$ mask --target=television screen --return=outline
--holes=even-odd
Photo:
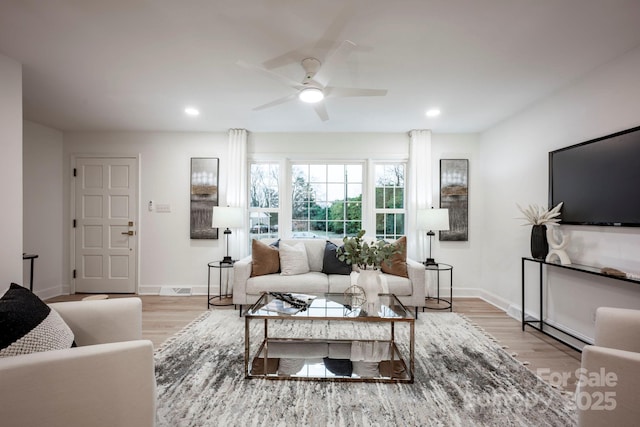
[[[549,153],[549,202],[552,207],[563,201],[561,222],[565,224],[620,226],[640,226],[640,127],[632,129],[557,150]]]

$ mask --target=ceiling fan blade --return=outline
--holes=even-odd
[[[324,102],[318,102],[313,105],[315,111],[322,121],[326,121],[329,119],[327,110],[325,105]]]
[[[330,54],[322,64],[320,69],[313,79],[324,87],[326,86],[338,66],[345,62],[346,60],[356,47],[356,44],[348,40],[344,40],[334,52]]]
[[[303,86],[298,82],[294,80],[279,74],[256,65],[252,64],[242,61],[237,61],[236,64],[244,68],[253,70],[257,71],[270,78],[277,81],[281,82],[287,86],[299,89]]]
[[[277,99],[277,100],[259,106],[252,109],[255,111],[266,109],[277,105],[297,99],[298,95],[299,94],[295,93],[285,97]]]
[[[324,90],[325,97],[349,97],[372,96],[385,96],[389,92],[385,89],[373,89],[351,88],[330,87],[326,87]]]

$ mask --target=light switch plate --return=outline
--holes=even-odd
[[[157,213],[169,213],[171,212],[171,208],[170,204],[161,204],[157,203],[155,207]]]

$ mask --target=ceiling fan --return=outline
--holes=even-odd
[[[317,58],[309,57],[302,60],[301,65],[305,73],[301,83],[262,67],[239,61],[238,65],[246,68],[253,69],[296,90],[296,92],[263,105],[253,108],[253,110],[261,110],[297,99],[312,104],[315,111],[322,121],[326,121],[330,118],[323,100],[326,98],[339,97],[385,96],[388,90],[376,89],[348,88],[329,86],[329,81],[337,67],[345,61],[355,48],[357,44],[345,39],[334,52],[329,55],[323,64]]]

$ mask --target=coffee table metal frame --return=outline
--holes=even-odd
[[[265,291],[258,301],[249,307],[244,314],[245,320],[245,348],[244,361],[245,379],[260,378],[274,380],[304,380],[368,382],[405,383],[414,383],[415,365],[414,361],[415,351],[415,319],[410,311],[398,300],[394,294],[380,294],[380,298],[383,303],[383,312],[394,313],[393,307],[404,314],[397,316],[380,316],[360,315],[356,317],[333,315],[321,316],[312,314],[313,310],[309,310],[292,315],[269,311],[261,310],[272,297]],[[310,376],[279,376],[275,374],[269,374],[267,368],[269,343],[280,342],[302,342],[309,343],[326,342],[331,343],[360,342],[368,342],[373,341],[359,338],[334,340],[328,339],[273,337],[269,336],[269,320],[304,321],[316,320],[358,322],[389,323],[390,327],[389,340],[374,340],[390,344],[391,364],[391,377],[352,377],[338,376],[332,377]],[[409,323],[409,356],[408,360],[396,343],[395,330],[395,322]],[[250,352],[251,344],[250,323],[254,320],[263,320],[264,326],[264,334],[258,349],[251,356]],[[334,301],[347,298],[346,294],[330,293],[318,294],[314,304],[319,303],[329,298]],[[252,374],[250,369],[254,358],[261,356],[264,361],[263,374]],[[405,372],[400,376],[394,376],[394,365],[396,361],[402,364]],[[353,312],[352,308],[345,306],[343,313]]]

